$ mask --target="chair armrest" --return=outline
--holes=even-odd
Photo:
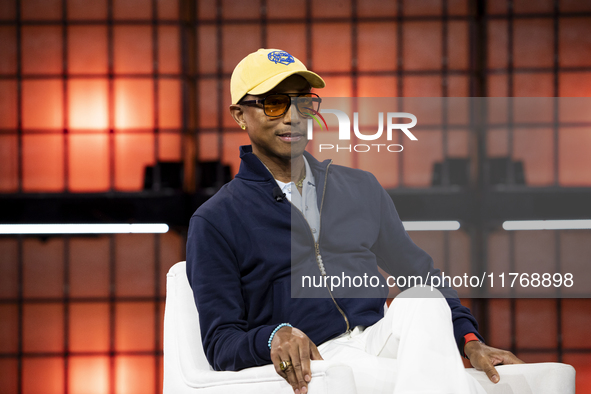
[[[287,382],[280,376],[276,372],[272,364],[258,367],[249,368],[239,371],[224,371],[202,370],[194,369],[189,371],[185,370],[185,374],[184,378],[187,385],[194,388],[203,388],[215,386],[220,386],[250,383],[273,382],[281,382],[288,386]],[[338,362],[322,360],[311,360],[312,379],[310,384],[323,379],[329,379],[331,382],[329,386],[332,392],[347,393],[355,393],[355,385],[352,372],[350,367]],[[342,391],[335,386],[335,383],[343,387]]]
[[[549,363],[540,363],[505,365],[495,366],[500,376],[500,382],[494,385],[488,378],[484,372],[477,371],[473,368],[467,369],[467,372],[475,378],[480,383],[487,393],[503,394],[504,393],[517,393],[552,394],[556,393],[567,394],[575,394],[575,369],[570,365],[559,363],[547,362]]]

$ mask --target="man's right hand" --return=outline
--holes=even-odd
[[[277,331],[271,343],[271,359],[277,373],[285,379],[292,387],[296,394],[306,394],[308,391],[308,384],[311,380],[310,360],[323,360],[315,344],[300,330],[294,327],[285,326]],[[280,365],[283,362],[288,362],[292,365],[290,365],[282,371]]]

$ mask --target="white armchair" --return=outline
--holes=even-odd
[[[170,269],[167,275],[167,291],[164,321],[164,394],[225,394],[229,393],[284,394],[292,394],[293,390],[275,371],[272,365],[250,368],[236,372],[212,370],[205,356],[202,346],[198,315],[190,286],[187,279],[185,262],[179,262]],[[575,371],[572,366],[558,363],[541,363],[537,364],[511,365],[497,367],[502,379],[496,386],[489,381],[484,373],[469,368],[468,372],[474,376],[489,394],[575,394]],[[357,394],[351,367],[340,363],[328,361],[312,361],[312,380],[309,386],[310,393],[317,394]]]
[[[273,366],[269,365],[245,369],[237,372],[212,370],[205,356],[202,345],[198,315],[191,289],[187,279],[185,261],[172,266],[167,275],[167,291],[164,322],[164,394],[226,394],[230,393],[277,394],[292,394],[293,390],[287,382],[276,373]],[[309,387],[311,393],[322,393],[357,394],[351,368],[343,364],[329,361],[312,361],[312,380]]]

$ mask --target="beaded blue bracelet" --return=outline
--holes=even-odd
[[[288,323],[280,323],[272,332],[268,340],[268,346],[270,350],[271,348],[271,343],[277,331],[283,327],[292,327],[292,325]]]

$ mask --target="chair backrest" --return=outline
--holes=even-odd
[[[164,344],[165,362],[178,362],[184,377],[188,377],[195,374],[196,370],[209,371],[211,368],[204,354],[201,337],[198,312],[194,300],[194,296],[186,275],[186,263],[182,261],[172,266],[167,275],[167,290],[164,321]]]

